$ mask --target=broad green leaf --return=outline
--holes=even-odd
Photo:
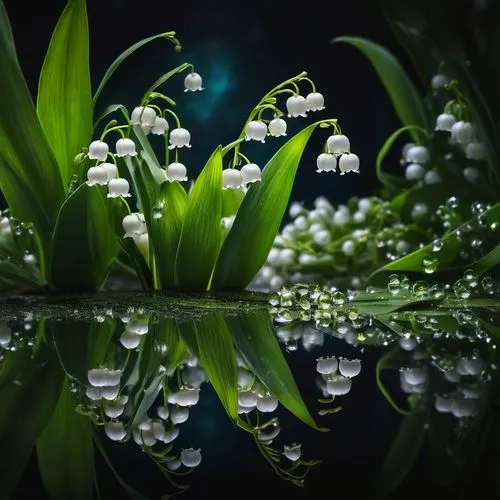
[[[92,134],[92,103],[89,62],[89,38],[86,5],[86,0],[69,0],[54,30],[40,75],[37,99],[37,110],[40,121],[59,165],[63,184],[67,190],[74,169],[74,157],[85,147],[89,145]]]
[[[222,195],[223,200],[222,211],[222,217],[227,217],[234,216],[237,212],[245,196],[244,190],[240,189],[224,189]]]
[[[158,198],[154,205],[160,209],[161,218],[153,216],[150,225],[150,245],[152,245],[155,256],[155,263],[161,289],[174,289],[174,277],[176,261],[176,256],[181,234],[182,227],[188,203],[188,197],[183,187],[177,182],[169,182],[167,181],[160,186]]]
[[[418,458],[421,450],[426,432],[425,428],[426,416],[425,412],[415,412],[405,417],[401,423],[394,441],[382,466],[376,485],[376,490],[377,498],[386,499],[397,487],[411,470]]]
[[[2,403],[0,407],[0,449],[9,451],[0,455],[0,487],[3,498],[10,498],[34,448],[36,441],[51,419],[60,397],[64,376],[55,352],[37,340],[37,347],[34,355],[31,349],[26,347],[6,353],[0,367],[0,396]],[[37,339],[43,338],[43,322],[37,326]]]
[[[290,369],[281,350],[269,314],[265,312],[251,312],[234,317],[227,317],[226,321],[237,349],[252,371],[258,378],[278,400],[286,408],[298,418],[313,428],[318,429],[303,400]]]
[[[158,352],[161,364],[170,369],[177,367],[184,359],[190,356],[189,352],[185,343],[181,337],[175,320],[171,318],[161,318],[158,323],[154,323],[152,326],[151,333],[156,343],[167,346],[165,354]]]
[[[26,222],[34,222],[44,243],[44,249],[47,253],[50,232],[55,222],[58,210],[64,198],[64,190],[57,163],[37,116],[30,93],[23,76],[17,59],[7,14],[4,5],[0,3],[0,73],[2,77],[2,99],[0,99],[0,187],[13,215]]]
[[[65,499],[86,500],[93,498],[93,487],[95,476],[92,423],[89,418],[76,412],[77,401],[74,393],[70,391],[68,378],[66,377],[56,409],[50,421],[37,441],[36,447],[38,463],[41,477],[49,497],[53,500]]]
[[[428,125],[427,117],[422,103],[422,99],[400,64],[394,56],[387,50],[381,46],[375,43],[365,39],[357,37],[342,36],[334,39],[333,42],[342,42],[347,43],[359,49],[370,61],[381,80],[386,90],[398,116],[404,126],[414,125],[427,129]],[[410,133],[414,139],[418,139],[418,133],[414,130],[409,130]]]
[[[244,289],[250,282],[266,261],[268,255],[286,210],[299,162],[305,147],[311,135],[317,124],[312,124],[293,137],[276,153],[263,170],[261,181],[252,185],[246,194],[240,206],[230,231],[224,241],[218,257],[210,289],[216,290],[235,289]]]
[[[35,274],[30,270],[26,268],[8,261],[3,261],[3,259],[0,263],[0,278],[12,281],[18,283],[19,286],[36,287],[40,284]]]
[[[178,323],[179,332],[189,346],[193,349],[193,335],[196,340],[196,350],[195,354],[199,357],[199,361],[225,409],[231,419],[236,422],[238,418],[238,395],[237,372],[236,354],[230,330],[221,315],[215,313],[206,316],[198,321]]]
[[[113,203],[120,201],[106,198],[106,188],[102,186],[88,186],[85,182],[75,190],[62,206],[55,228],[52,247],[51,276],[51,285],[58,291],[95,291],[99,290],[106,278],[117,254],[118,248],[117,236],[115,230]]]
[[[203,291],[207,289],[220,246],[222,236],[220,222],[222,211],[222,151],[219,146],[209,159],[203,170],[197,179],[189,196],[188,205],[186,210],[176,257],[175,282],[177,289]]]
[[[136,51],[150,42],[160,38],[166,39],[174,43],[173,38],[176,34],[173,32],[165,32],[144,39],[134,44],[118,56],[109,67],[102,79],[93,97],[93,104],[95,104],[100,94],[108,81],[114,73],[125,60]]]

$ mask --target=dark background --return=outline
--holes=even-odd
[[[131,108],[136,105],[146,88],[158,77],[184,61],[192,62],[204,80],[205,92],[183,94],[183,75],[163,86],[164,92],[176,100],[183,125],[191,131],[193,149],[182,152],[181,158],[191,175],[198,173],[213,149],[220,143],[225,144],[237,137],[250,110],[266,92],[278,83],[303,70],[307,71],[325,97],[327,109],[308,118],[289,120],[289,131],[293,132],[318,118],[337,117],[351,141],[351,148],[361,159],[361,175],[340,177],[336,174],[314,174],[316,157],[326,136],[324,131],[318,131],[307,150],[291,198],[310,201],[320,194],[326,195],[335,203],[341,203],[350,196],[371,194],[378,186],[374,171],[374,159],[385,138],[400,125],[385,92],[369,63],[358,50],[344,44],[331,44],[331,38],[342,35],[357,35],[378,42],[394,53],[414,77],[409,60],[394,38],[375,0],[323,1],[297,3],[257,0],[245,2],[216,1],[212,2],[191,1],[171,2],[154,0],[146,2],[127,0],[88,0],[92,82],[94,91],[110,63],[124,50],[139,40],[164,31],[175,30],[183,45],[182,53],[176,53],[168,42],[158,40],[133,55],[111,79],[98,104],[97,113],[109,104],[120,102]],[[17,0],[5,0],[15,37],[20,62],[30,88],[35,96],[39,73],[52,31],[65,4],[64,0],[27,4]],[[251,159],[262,166],[285,140],[281,138],[267,141],[265,145],[253,144],[242,151],[250,153]],[[161,139],[153,135],[152,142],[161,148]],[[304,84],[304,94],[310,91]]]

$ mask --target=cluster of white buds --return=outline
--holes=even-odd
[[[401,164],[405,165],[405,178],[410,181],[419,183],[432,184],[441,183],[441,177],[439,173],[436,169],[428,169],[427,165],[429,164],[431,159],[429,150],[426,146],[417,145],[414,143],[408,143],[403,147]]]
[[[125,325],[125,329],[120,338],[120,343],[125,349],[130,350],[136,349],[139,346],[142,336],[148,333],[148,319],[142,319],[137,317],[133,317],[128,320]],[[140,238],[146,233],[142,233],[141,235],[132,237],[136,238]]]
[[[317,111],[325,109],[324,102],[324,98],[322,94],[317,92],[311,92],[305,97],[297,94],[290,97],[286,100],[286,106],[288,113],[288,117],[306,117],[308,111]]]
[[[317,359],[317,364],[316,369],[326,384],[325,389],[326,393],[332,396],[339,396],[347,394],[351,390],[352,381],[351,379],[359,374],[361,370],[361,361],[357,359],[350,360],[342,358],[338,359],[332,356],[330,357],[322,357]]]
[[[231,168],[223,170],[223,189],[238,189],[261,180],[261,175],[262,175],[260,167],[254,163],[250,163],[243,166],[240,170]]]
[[[98,401],[102,399],[113,401],[118,397],[120,389],[121,370],[117,370],[106,368],[89,369],[87,377],[90,384],[86,391],[87,397],[93,401]]]
[[[169,130],[169,125],[167,121],[164,117],[158,116],[154,108],[147,106],[140,106],[134,108],[131,115],[131,125],[140,125],[143,132],[147,135],[150,133],[157,135],[162,135]]]
[[[331,171],[335,172],[337,168],[337,163],[342,176],[349,172],[359,173],[359,159],[357,155],[350,152],[350,144],[349,139],[344,135],[340,134],[336,134],[329,137],[327,141],[327,152],[319,155],[316,162],[317,166],[317,172],[326,172]]]

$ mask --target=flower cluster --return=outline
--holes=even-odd
[[[321,375],[320,387],[321,386],[325,397],[330,396],[340,396],[345,395],[350,391],[352,383],[352,378],[358,375],[361,370],[361,361],[357,359],[350,360],[342,358],[338,359],[332,355],[328,357],[321,357],[317,359],[316,371]]]

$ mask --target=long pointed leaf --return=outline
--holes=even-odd
[[[242,289],[246,287],[264,264],[266,260],[286,210],[299,162],[305,147],[311,135],[317,124],[312,124],[299,133],[286,143],[271,159],[262,172],[262,180],[250,187],[241,204],[231,229],[223,244],[218,257],[211,286],[213,290],[236,289]]]
[[[37,110],[40,121],[57,160],[65,188],[67,188],[74,169],[74,158],[81,149],[89,144],[92,133],[92,104],[89,61],[89,39],[86,6],[85,0],[70,0],[62,14],[53,33],[40,75],[37,100]]]
[[[209,159],[205,167],[196,181],[190,194],[179,243],[176,260],[175,282],[177,289],[203,291],[207,289],[220,246],[222,236],[220,223],[222,211],[222,151],[219,146]]]

